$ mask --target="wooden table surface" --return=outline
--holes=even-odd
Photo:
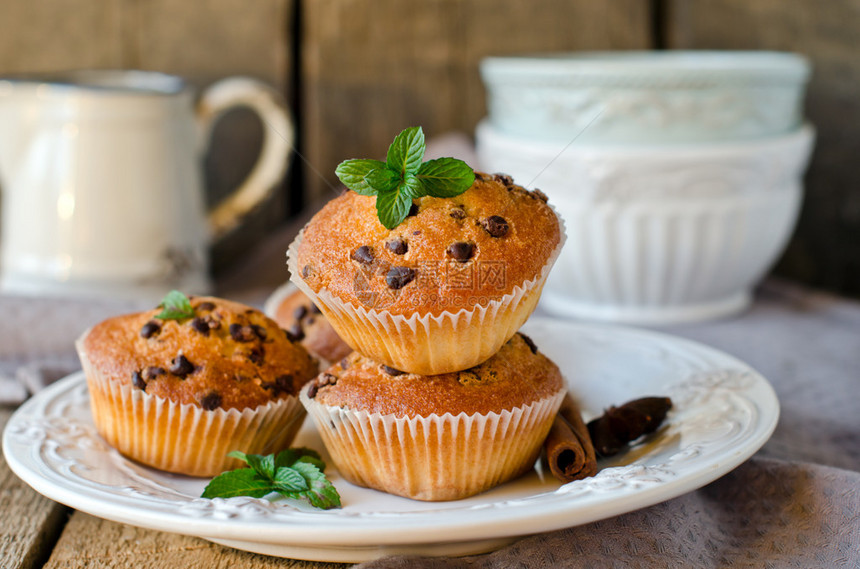
[[[310,562],[270,557],[231,549],[198,538],[144,529],[108,521],[67,508],[40,495],[18,478],[9,468],[4,459],[0,456],[0,569],[28,569],[42,567],[53,569],[95,568],[212,569],[226,568],[237,569],[249,568],[332,569],[348,565]],[[0,407],[0,431],[15,409]]]

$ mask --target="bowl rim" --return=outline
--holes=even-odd
[[[696,142],[658,142],[651,144],[644,144],[636,142],[570,142],[566,145],[562,140],[546,140],[534,137],[511,134],[500,130],[487,117],[483,117],[476,126],[475,135],[477,145],[490,138],[495,146],[501,145],[514,151],[525,152],[531,155],[554,156],[553,160],[564,154],[591,156],[661,159],[666,158],[683,160],[704,156],[711,157],[748,156],[763,152],[780,152],[790,148],[807,148],[810,152],[817,134],[815,126],[809,121],[804,122],[788,132],[764,136],[739,139],[711,140]]]
[[[734,78],[758,82],[770,81],[777,77],[790,79],[794,82],[802,82],[808,79],[811,69],[810,60],[805,56],[796,52],[760,50],[618,50],[609,51],[553,52],[485,57],[480,63],[480,70],[485,82],[492,83],[498,80],[508,80],[512,78],[553,79],[564,77],[572,79],[601,78],[627,79],[633,76],[650,81],[691,77],[704,78],[709,77]]]

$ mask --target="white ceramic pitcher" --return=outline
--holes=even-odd
[[[209,290],[207,247],[213,239],[241,223],[242,217],[271,192],[285,172],[293,144],[293,127],[278,92],[257,80],[235,77],[218,82],[205,91],[196,107],[192,91],[181,78],[152,72],[132,71],[80,71],[45,77],[0,79],[0,189],[2,193],[0,247],[0,289],[17,293],[109,295],[115,297],[158,298],[174,287],[193,294]],[[202,159],[215,118],[235,106],[249,107],[259,115],[264,127],[264,140],[257,162],[245,181],[212,211],[205,211],[202,183]]]

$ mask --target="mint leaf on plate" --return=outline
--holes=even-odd
[[[303,501],[314,507],[325,509],[341,507],[341,500],[337,491],[324,474],[326,465],[314,450],[303,448],[283,450],[276,455],[262,455],[246,454],[240,451],[232,451],[229,456],[242,460],[251,467],[226,472],[214,478],[207,486],[202,494],[203,498],[226,498],[240,496],[260,498],[272,493],[277,493],[289,498]]]

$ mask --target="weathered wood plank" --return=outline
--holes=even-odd
[[[334,569],[347,566],[340,564],[318,563],[270,557],[231,549],[197,538],[143,529],[128,525],[111,522],[79,512],[74,512],[44,569],[73,569],[77,568],[98,569],[234,569],[250,568],[257,569]]]
[[[121,32],[118,23],[122,0],[82,0],[74,2],[63,0],[40,0],[39,2],[21,1],[0,1],[0,20],[3,24],[3,31],[0,35],[0,74],[55,71],[62,69],[121,67],[123,62]]]
[[[860,152],[860,98],[857,94],[860,83],[860,59],[857,54],[860,31],[860,0],[847,0],[840,2],[807,2],[803,0],[761,0],[754,2],[743,0],[669,0],[668,47],[702,49],[764,49],[794,51],[807,55],[813,63],[813,76],[808,90],[807,115],[817,130],[816,150],[807,177],[807,195],[795,235],[777,270],[781,274],[839,292],[860,295],[860,177],[857,172],[856,162]]]
[[[422,125],[428,137],[454,129],[470,133],[486,111],[484,90],[478,72],[478,63],[484,56],[542,51],[646,48],[651,46],[649,3],[635,0],[536,0],[528,3],[515,0],[429,0],[415,3],[396,0],[317,0],[303,3],[301,59],[302,63],[304,148],[309,165],[304,175],[312,196],[330,192],[328,185],[337,185],[333,170],[342,159],[360,156],[383,155],[394,134],[406,126]]]
[[[66,508],[40,495],[19,479],[9,468],[0,454],[0,504],[2,504],[2,521],[0,521],[0,567],[7,569],[27,569],[39,567],[48,556],[55,543],[67,516]],[[12,410],[0,407],[0,432],[11,415]]]
[[[173,0],[124,0],[123,29],[130,45],[125,57],[126,65],[184,75],[199,83],[206,83],[230,75],[239,74],[252,76],[282,88],[286,85],[291,46],[288,34],[293,0],[267,0],[255,2],[244,0],[201,0],[194,2],[177,2]]]

